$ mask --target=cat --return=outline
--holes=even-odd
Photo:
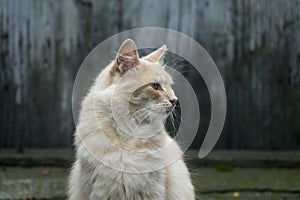
[[[76,160],[73,165],[69,178],[68,196],[70,200],[191,200],[195,200],[194,191],[189,172],[181,156],[182,152],[178,144],[169,136],[164,127],[164,122],[176,105],[177,99],[171,87],[172,79],[165,69],[161,61],[167,49],[165,45],[144,57],[139,58],[136,45],[133,40],[127,39],[121,45],[116,57],[98,76],[95,82],[82,102],[78,125],[76,126],[75,138]]]

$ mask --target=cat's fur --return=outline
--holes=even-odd
[[[104,69],[97,78],[95,83],[83,101],[78,124],[75,135],[76,159],[70,175],[68,196],[70,200],[165,200],[194,200],[194,190],[190,179],[188,170],[181,156],[181,150],[174,140],[168,135],[163,127],[164,121],[176,103],[176,97],[171,87],[172,79],[159,62],[166,50],[164,46],[145,57],[139,59],[135,43],[129,39],[122,44],[115,60]],[[133,121],[129,120],[125,123],[138,123],[141,128],[134,129],[129,126],[124,126],[124,118],[130,118],[131,115]],[[146,110],[140,116],[138,113]]]

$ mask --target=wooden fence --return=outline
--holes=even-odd
[[[112,0],[108,1],[86,0],[0,0],[0,147],[71,147],[74,128],[71,105],[72,88],[78,68],[87,54],[99,43],[112,35],[131,28],[150,26],[170,28],[184,33],[198,41],[210,54],[219,68],[226,86],[228,109],[225,127],[217,147],[229,149],[299,149],[300,137],[300,1],[296,0],[186,0],[145,1],[135,0]],[[200,145],[209,117],[205,117],[201,124],[197,141],[192,145],[196,147]],[[209,99],[203,103],[209,106]]]

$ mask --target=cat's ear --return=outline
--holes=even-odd
[[[144,57],[142,58],[151,62],[160,62],[162,59],[164,55],[167,50],[167,49],[166,45],[163,45],[163,46],[155,51]]]
[[[115,62],[116,71],[118,71],[122,75],[126,73],[129,70],[133,68],[139,64],[139,59],[136,45],[133,40],[129,39],[128,39],[124,41],[119,49]]]

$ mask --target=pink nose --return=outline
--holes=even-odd
[[[173,99],[169,100],[172,105],[175,106],[177,102],[177,99]]]

